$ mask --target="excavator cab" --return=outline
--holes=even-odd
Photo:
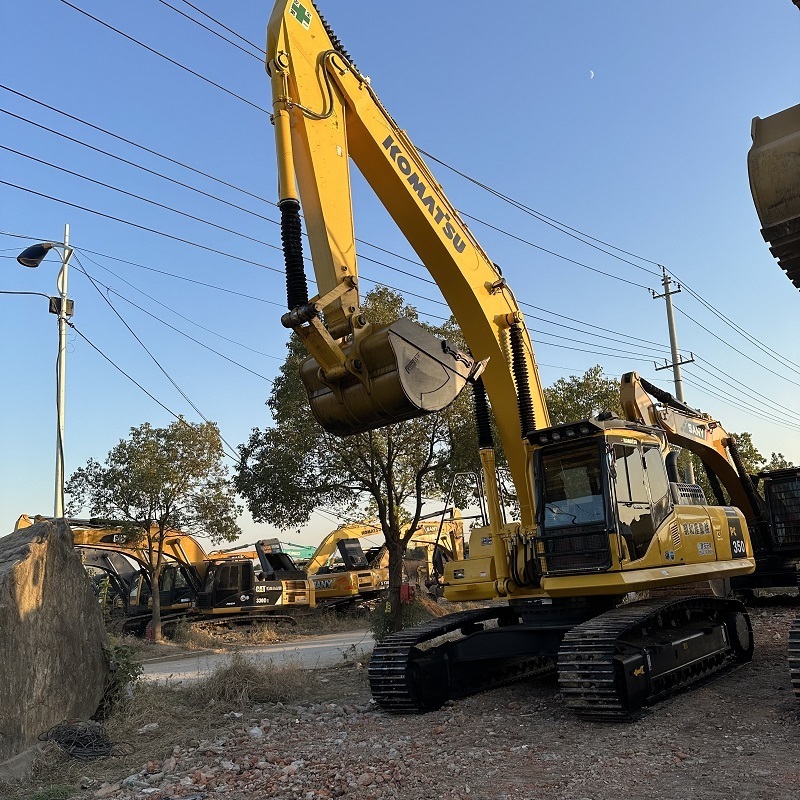
[[[671,481],[665,459],[666,443],[662,432],[606,414],[598,418],[534,432],[529,439],[535,446],[538,533],[537,537],[538,573],[545,578],[599,572],[631,571],[731,558],[747,558],[744,517],[733,508],[708,506],[701,487]]]

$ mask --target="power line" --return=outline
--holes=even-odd
[[[80,266],[79,271],[84,272],[90,281],[94,281],[105,289],[107,293],[112,293],[131,305],[135,308],[174,331],[234,365],[269,383],[274,384],[271,379],[234,360],[169,323],[131,300],[120,292],[96,279],[90,278]],[[193,322],[165,304],[158,303],[187,321]],[[198,326],[215,335],[222,336],[209,329]],[[243,347],[247,346],[226,338],[221,337]],[[268,356],[280,360],[277,356]]]
[[[771,417],[773,421],[788,425],[798,425],[798,418],[795,416],[786,417],[786,412],[778,411],[764,406],[760,403],[756,404],[745,395],[744,398],[738,396],[734,398],[738,403],[761,415]],[[726,390],[723,386],[719,386],[719,382],[724,384],[733,389],[739,394],[744,394],[734,385],[707,373],[705,378],[702,378],[694,372],[687,369],[684,371],[691,376],[709,386],[719,391],[726,392]]]
[[[210,79],[153,48],[117,28],[90,14],[86,11],[65,0],[59,0],[64,4],[94,21],[161,58],[231,96],[243,102],[249,106],[265,114],[269,114],[268,110]]]
[[[267,199],[196,168],[186,164],[136,142],[41,101],[0,83],[0,88],[26,100],[86,126],[96,131],[176,165],[188,170],[215,182],[243,193],[253,198],[274,206],[275,204]]]
[[[648,286],[622,277],[588,265],[543,247],[503,229],[462,211],[459,211],[459,215],[472,220],[506,236],[538,250],[566,261],[580,267],[630,285],[649,290]]]
[[[784,428],[800,431],[800,428],[785,422],[776,420],[765,416],[759,412],[755,412],[741,405],[727,396],[719,394],[714,391],[707,386],[689,379],[685,379],[688,384],[732,406],[749,414],[757,416],[768,422],[779,425]]]
[[[701,328],[714,338],[728,347],[732,350],[752,363],[760,367],[774,375],[800,388],[800,384],[793,380],[776,372],[770,368],[747,355],[726,340],[714,333],[676,305],[673,305],[674,309],[690,320],[696,325]]]
[[[174,11],[178,14],[216,36],[239,50],[247,55],[262,61],[263,57],[249,51],[203,23],[177,8],[165,0],[157,0],[161,3]],[[188,3],[186,3],[197,11],[207,17],[205,13]]]
[[[67,324],[99,354],[119,372],[130,381],[134,384],[164,410],[176,419],[181,419],[180,415],[173,411],[151,394],[147,389],[109,357],[84,334],[75,325],[71,320]]]
[[[168,380],[204,422],[208,423],[209,421],[183,390],[161,364],[118,311],[107,297],[100,289],[92,277],[84,267],[76,256],[73,256],[83,272],[103,299],[138,343]],[[221,435],[220,437],[223,443],[228,447],[229,451],[235,455],[236,451]]]
[[[210,329],[173,308],[160,301],[101,263],[85,255],[85,251],[81,251],[88,260],[103,269],[135,290],[163,308],[200,329],[258,355],[278,360],[283,360],[276,356],[258,350]],[[105,287],[119,296],[134,305],[131,301],[111,287]],[[264,377],[255,373],[259,377]],[[149,313],[143,309],[139,309]]]
[[[284,271],[280,269],[214,248],[146,226],[65,200],[49,195],[0,179],[0,184],[46,199],[108,219],[159,235],[166,238],[196,247],[200,249],[240,261],[283,275]]]
[[[256,238],[189,213],[123,189],[55,164],[0,144],[0,148],[7,151],[81,179],[124,195],[172,212],[198,222],[205,224],[222,231],[245,239],[262,246],[277,250],[282,252],[282,248],[278,246]]]
[[[181,0],[184,4],[190,7],[207,19],[213,22],[243,42],[259,52],[259,59],[262,60],[266,56],[266,52],[263,48],[244,37],[218,20],[187,0]]]
[[[610,248],[660,267],[661,265],[592,236],[533,209],[517,200],[470,176],[421,148],[417,148],[420,153],[482,189],[542,222],[571,237],[625,263],[650,274],[658,276],[660,273],[649,269],[616,255],[592,243],[596,242]]]

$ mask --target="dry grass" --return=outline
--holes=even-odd
[[[319,685],[318,679],[313,672],[293,664],[277,666],[252,660],[240,652],[234,652],[227,662],[219,666],[207,677],[202,679],[188,690],[197,703],[212,702],[241,707],[256,703],[262,704],[295,702],[309,697]]]
[[[344,697],[358,697],[365,701],[368,696],[366,669],[343,668],[309,671],[294,665],[282,666],[253,662],[240,653],[234,653],[228,664],[219,668],[205,679],[187,688],[141,682],[136,683],[131,698],[116,707],[104,724],[105,731],[113,743],[124,747],[124,754],[87,762],[70,759],[54,742],[44,745],[28,780],[23,783],[0,784],[0,799],[5,800],[64,800],[68,798],[87,797],[103,782],[116,782],[138,771],[148,759],[162,760],[170,755],[174,746],[192,747],[200,740],[216,738],[219,730],[234,723],[224,717],[227,712],[237,710],[251,711],[255,703],[264,707],[258,712],[268,717],[276,710],[275,703],[341,702]],[[159,724],[155,730],[139,733],[143,727],[155,722]]]

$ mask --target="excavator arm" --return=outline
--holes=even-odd
[[[764,514],[764,505],[742,463],[732,436],[712,417],[680,402],[669,393],[662,390],[642,378],[635,372],[624,374],[621,380],[621,403],[626,420],[664,429],[669,443],[688,450],[699,457],[706,468],[713,486],[712,473],[727,491],[733,505],[741,510],[750,526],[761,520]]]
[[[438,409],[453,400],[466,381],[475,381],[481,371],[520,503],[522,524],[533,523],[533,499],[529,463],[530,448],[521,436],[550,424],[530,339],[516,301],[501,272],[475,240],[405,132],[398,127],[310,1],[278,0],[268,26],[267,71],[271,77],[289,310],[282,321],[300,336],[313,357],[301,371],[315,415],[324,427],[335,433],[357,432]],[[355,236],[350,195],[350,157],[408,240],[444,296],[469,346],[470,357],[443,343],[422,341],[421,329],[402,319],[386,330],[375,330],[359,309]],[[308,300],[300,239],[299,203],[301,198],[319,295]],[[398,394],[413,398],[410,410],[396,399]],[[387,372],[397,376],[401,387],[388,383]]]

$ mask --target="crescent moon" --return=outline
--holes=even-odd
[[[595,74],[593,70],[590,70],[589,73],[590,80],[594,78],[595,76]]]

